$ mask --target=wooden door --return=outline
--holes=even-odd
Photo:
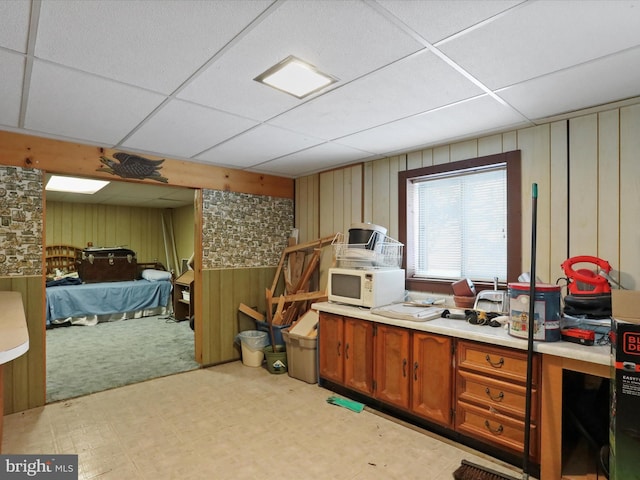
[[[343,340],[344,336],[344,325],[343,318],[337,315],[321,312],[319,318],[318,352],[319,356],[319,377],[342,384],[344,380]]]
[[[374,396],[382,401],[405,409],[409,409],[410,369],[410,331],[389,325],[376,324],[374,339],[375,348],[374,375]]]
[[[413,332],[412,349],[413,360],[412,369],[412,398],[411,407],[413,412],[422,417],[446,427],[452,427],[452,408],[454,396],[453,391],[453,368],[452,339],[445,336]]]
[[[353,389],[368,395],[372,395],[373,391],[373,322],[344,317],[344,381],[346,386]]]

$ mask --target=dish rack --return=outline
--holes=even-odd
[[[345,268],[401,268],[403,253],[403,244],[392,238],[385,235],[373,235],[367,244],[351,244],[346,241],[345,235],[341,233],[337,233],[332,242],[334,250],[335,257],[338,263],[338,267]]]

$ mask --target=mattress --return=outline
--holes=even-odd
[[[172,286],[171,281],[150,281],[142,279],[133,281],[97,283],[75,285],[46,287],[46,321],[47,325],[54,321],[71,317],[81,317],[95,315],[103,315],[141,311],[169,305]]]

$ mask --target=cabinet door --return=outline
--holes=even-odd
[[[375,328],[375,355],[374,374],[375,388],[374,395],[377,399],[402,408],[409,409],[410,368],[410,332],[404,329],[387,325],[377,324]]]
[[[453,358],[451,346],[452,342],[451,338],[437,335],[413,332],[412,351],[413,358],[412,371],[412,401],[411,405],[412,411],[418,415],[441,425],[448,427],[452,427],[453,383]]]
[[[373,394],[373,323],[367,321],[344,317],[344,384],[348,387],[368,395]]]
[[[318,343],[319,365],[319,374],[322,378],[342,384],[344,380],[343,340],[344,334],[344,326],[343,317],[322,312],[319,317],[319,330]]]

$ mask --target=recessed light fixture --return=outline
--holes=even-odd
[[[45,189],[48,191],[53,191],[73,193],[84,194],[94,194],[111,182],[98,180],[73,177],[59,176],[53,175],[48,181]]]
[[[293,56],[290,56],[267,70],[255,78],[254,80],[272,87],[301,99],[324,88],[337,81],[337,79],[320,71],[315,67]]]

